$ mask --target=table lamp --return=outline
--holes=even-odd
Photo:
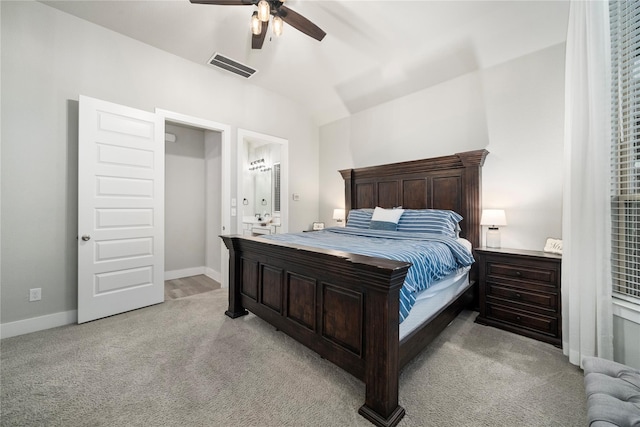
[[[489,227],[486,234],[486,247],[493,248],[499,248],[501,247],[499,226],[507,226],[505,211],[501,209],[486,209],[482,211],[481,221],[481,225]]]

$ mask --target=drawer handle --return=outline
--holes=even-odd
[[[521,316],[517,315],[519,316],[516,316],[516,320],[520,321],[521,320]]]
[[[519,271],[516,271],[515,274],[515,275],[519,277],[523,274]]]
[[[516,298],[521,298],[521,294],[519,293],[515,293]]]

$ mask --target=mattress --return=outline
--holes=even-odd
[[[399,336],[400,342],[421,325],[436,315],[442,307],[446,306],[451,301],[456,298],[465,291],[469,284],[469,275],[470,267],[463,267],[432,285],[428,288],[416,295],[416,301],[409,314],[400,325]]]

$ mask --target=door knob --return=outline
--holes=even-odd
[[[89,236],[91,235],[84,235],[80,238],[84,241],[89,241],[91,237]]]

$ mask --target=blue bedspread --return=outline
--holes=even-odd
[[[432,234],[411,233],[381,230],[369,230],[332,227],[321,231],[302,233],[292,233],[263,236],[267,239],[319,248],[339,250],[357,254],[409,262],[413,265],[409,269],[404,283],[400,293],[400,323],[404,320],[415,303],[415,295],[437,281],[461,267],[468,266],[475,262],[469,250],[454,239],[440,235]]]

